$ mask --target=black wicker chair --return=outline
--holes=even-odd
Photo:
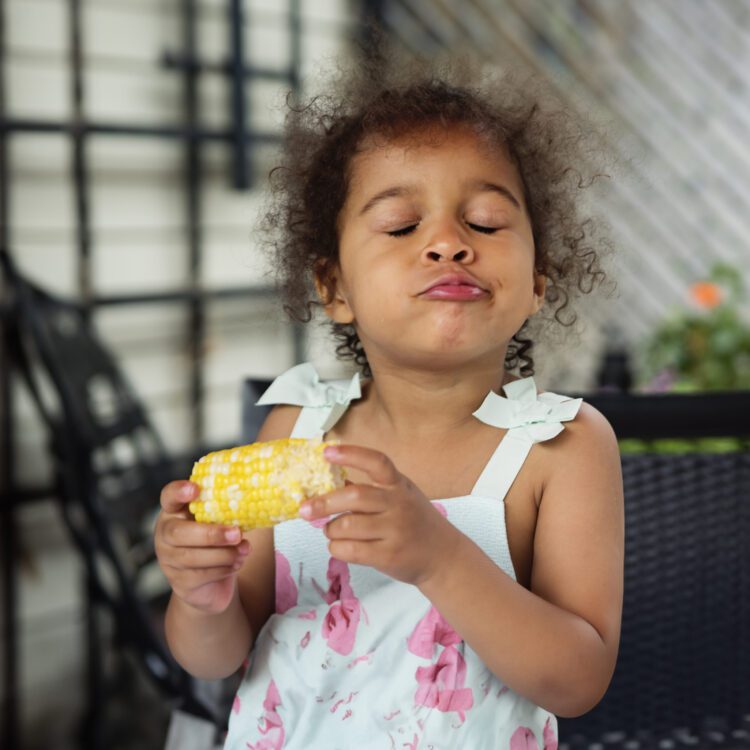
[[[734,452],[665,454],[648,452],[622,456],[626,521],[624,601],[620,648],[615,673],[604,699],[584,717],[558,719],[560,750],[588,748],[673,748],[681,746],[721,748],[750,748],[750,453],[745,439]],[[606,415],[620,438],[747,436],[746,418],[750,413],[750,393],[650,396],[619,395],[583,397]],[[270,407],[252,406],[270,382],[251,378],[243,386],[243,434],[252,440]]]
[[[168,481],[185,473],[171,460],[135,394],[106,348],[101,344],[80,307],[45,292],[19,274],[6,251],[0,250],[0,258],[11,293],[10,325],[5,325],[12,362],[30,391],[48,430],[62,515],[85,565],[87,604],[87,715],[82,722],[84,748],[110,748],[118,728],[111,720],[111,698],[115,691],[122,698],[128,673],[122,660],[112,669],[113,655],[128,654],[143,670],[162,699],[161,710],[177,709],[212,721],[220,732],[228,717],[232,690],[217,696],[217,690],[190,677],[173,659],[163,638],[163,614],[169,592],[166,584],[155,587],[148,572],[156,565],[152,538],[160,488]],[[132,715],[121,719],[132,724]]]
[[[748,448],[750,392],[681,395],[620,395],[591,397],[587,399],[608,417],[619,437],[641,439],[736,437],[736,450],[722,453],[697,452],[665,453],[650,451],[622,455],[626,515],[625,580],[621,641],[615,673],[605,698],[590,712],[574,719],[559,719],[560,747],[619,746],[630,748],[669,748],[681,746],[731,748],[750,747],[750,454]]]

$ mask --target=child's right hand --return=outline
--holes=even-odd
[[[163,489],[160,498],[161,509],[155,527],[155,551],[161,568],[176,596],[185,603],[203,612],[217,615],[227,609],[235,593],[237,575],[250,550],[249,542],[242,538],[240,529],[236,527],[195,522],[188,509],[188,504],[197,497],[199,489],[197,485],[188,481],[180,480],[168,483]]]

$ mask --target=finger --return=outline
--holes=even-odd
[[[160,497],[160,502],[161,506],[165,512],[170,513],[188,512],[187,505],[198,496],[199,488],[196,484],[187,480],[177,480],[169,483],[163,487]]]
[[[373,449],[352,445],[336,445],[325,447],[324,456],[330,463],[346,466],[364,471],[375,484],[383,486],[393,486],[400,480],[401,476],[392,461],[383,453]]]
[[[363,541],[371,541],[384,539],[384,532],[383,525],[379,514],[345,513],[328,523],[323,531],[330,540],[340,540],[345,539]]]
[[[377,540],[371,541],[365,541],[346,539],[341,540],[333,540],[328,543],[328,549],[331,556],[343,562],[365,565],[373,565],[382,555],[382,542]]]
[[[163,521],[162,538],[167,544],[177,547],[210,547],[238,545],[242,538],[242,532],[238,527],[217,524],[199,523],[193,520],[172,518]]]
[[[382,512],[386,507],[380,488],[369,485],[357,484],[352,484],[340,489],[311,499],[301,504],[299,512],[300,516],[308,520],[314,520],[334,514],[352,511],[363,513],[375,513]]]
[[[235,563],[244,561],[249,551],[249,542],[243,541],[240,545],[230,548],[180,547],[173,548],[171,552],[164,560],[165,564],[180,570],[192,570],[207,569],[219,567],[233,567]]]

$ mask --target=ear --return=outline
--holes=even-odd
[[[544,303],[546,286],[547,282],[547,277],[539,273],[535,273],[534,276],[533,295],[532,310],[532,315],[539,311]]]
[[[341,280],[341,272],[338,264],[329,265],[326,261],[321,259],[316,265],[313,279],[316,291],[326,313],[330,319],[337,323],[350,324],[354,322],[354,316],[346,297]]]

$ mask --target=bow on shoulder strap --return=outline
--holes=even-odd
[[[583,399],[573,399],[553,393],[538,394],[533,377],[526,377],[503,386],[507,399],[491,391],[473,415],[481,421],[492,426],[508,430],[490,459],[472,491],[473,495],[499,498],[504,499],[534,444],[553,438],[565,429],[561,423],[575,418]]]
[[[255,405],[289,404],[303,407],[291,436],[308,438],[321,437],[334,426],[347,409],[351,401],[361,397],[359,373],[355,374],[350,381],[334,381],[323,383],[313,365],[309,363],[304,363],[291,368],[276,378]]]
[[[542,442],[558,435],[564,428],[561,422],[573,420],[582,404],[582,398],[575,399],[548,392],[538,395],[535,383],[532,376],[506,384],[503,388],[507,399],[491,391],[473,415],[481,421],[495,427],[505,428],[525,437],[532,443]]]

